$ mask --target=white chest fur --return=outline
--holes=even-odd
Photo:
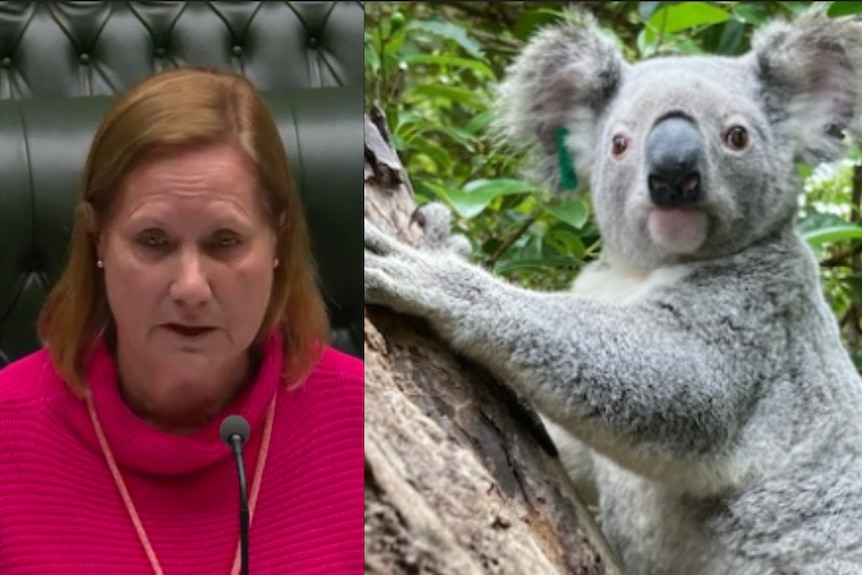
[[[621,263],[596,262],[584,268],[577,278],[572,287],[572,291],[581,295],[606,303],[621,303],[633,301],[645,295],[654,289],[672,284],[682,279],[693,271],[690,266],[676,266],[660,268],[653,270],[645,270]]]

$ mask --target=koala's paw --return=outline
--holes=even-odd
[[[472,251],[472,246],[466,237],[451,233],[451,211],[444,204],[437,202],[432,202],[418,207],[415,211],[411,219],[420,225],[423,230],[427,248],[432,250],[447,251],[454,253],[463,259],[467,259]]]
[[[435,253],[418,250],[388,235],[366,219],[364,227],[365,261],[364,286],[365,302],[369,304],[382,305],[401,312],[423,315],[423,311],[435,303],[427,300],[437,292],[433,288],[440,280],[440,271],[436,269]]]
[[[365,304],[381,305],[400,312],[426,318],[439,327],[451,324],[454,313],[460,308],[469,307],[472,299],[482,293],[482,276],[468,263],[448,252],[417,249],[390,236],[365,219],[364,282]]]

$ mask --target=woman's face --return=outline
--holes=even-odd
[[[131,394],[149,410],[181,412],[221,400],[231,377],[242,377],[249,348],[261,326],[272,289],[277,240],[263,208],[254,168],[236,145],[223,143],[172,150],[149,158],[133,170],[124,181],[116,207],[101,233],[98,251],[103,264],[108,301],[116,325],[118,364],[135,387]]]

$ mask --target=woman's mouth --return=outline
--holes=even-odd
[[[188,338],[193,338],[203,336],[213,332],[216,328],[204,326],[193,326],[182,324],[171,323],[165,325],[166,328],[178,335]]]

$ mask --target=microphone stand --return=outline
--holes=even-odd
[[[242,448],[243,438],[238,434],[233,434],[230,438],[233,451],[236,459],[239,481],[240,511],[240,531],[241,575],[249,575],[248,567],[249,561],[248,553],[249,521],[249,516],[246,475],[242,455]]]
[[[234,454],[238,471],[240,503],[240,557],[241,575],[249,575],[249,513],[246,475],[242,453],[242,446],[249,437],[250,431],[248,422],[241,415],[230,415],[223,420],[220,429],[221,438],[232,450]]]

